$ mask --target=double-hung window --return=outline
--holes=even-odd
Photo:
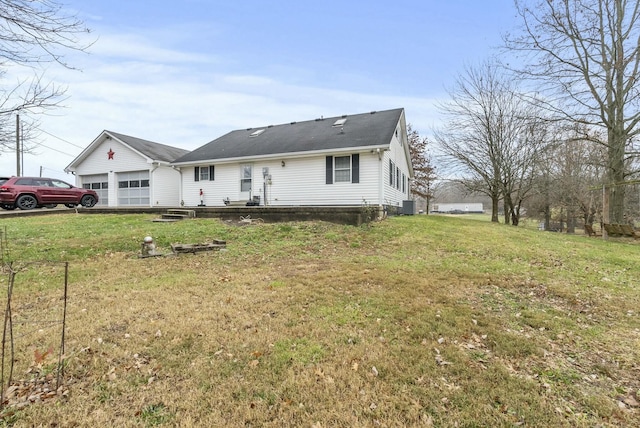
[[[215,172],[214,165],[208,165],[210,166],[195,167],[194,176],[194,181],[214,181],[215,177]]]
[[[335,162],[335,167],[334,171],[335,175],[335,182],[351,182],[351,156],[338,156],[334,158]]]
[[[240,184],[241,186],[241,192],[250,192],[252,189],[252,164],[241,165],[241,173],[242,175]]]
[[[359,171],[360,167],[359,162],[359,154],[351,154],[353,155],[341,156],[326,156],[326,184],[343,183],[359,183]]]

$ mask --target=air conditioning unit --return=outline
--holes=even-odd
[[[405,215],[414,215],[415,213],[415,201],[413,200],[405,200],[403,201],[403,205],[402,214]]]

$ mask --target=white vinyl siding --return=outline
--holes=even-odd
[[[384,152],[383,165],[384,171],[383,175],[384,179],[384,195],[383,197],[385,205],[402,207],[402,201],[409,199],[409,189],[408,180],[410,176],[410,160],[406,158],[406,153],[402,140],[403,136],[402,132],[396,132],[392,138],[389,150]]]
[[[76,185],[83,187],[89,186],[98,193],[99,199],[98,205],[112,207],[123,206],[165,206],[174,207],[180,205],[180,172],[165,164],[159,165],[152,160],[131,149],[127,146],[112,138],[106,139],[95,147],[76,168]],[[126,179],[128,188],[121,189],[119,182]],[[108,151],[113,151],[113,159],[109,159]],[[135,180],[140,180],[136,185]],[[130,178],[127,174],[133,174]],[[132,186],[131,180],[135,181]]]
[[[359,183],[341,182],[326,185],[326,155],[292,158],[286,158],[284,167],[281,158],[263,161],[254,161],[252,171],[257,171],[252,178],[252,196],[261,196],[261,205],[278,206],[321,205],[360,205],[365,201],[371,204],[378,204],[380,162],[376,153],[359,153]],[[241,167],[244,163],[215,164],[216,180],[208,182],[195,182],[193,168],[183,167],[184,192],[183,199],[186,206],[196,206],[200,203],[199,196],[200,188],[204,193],[204,203],[208,206],[224,206],[223,200],[227,198],[232,201],[239,199],[244,171]],[[270,181],[264,178],[261,172],[265,167],[269,168]],[[354,153],[346,155],[336,155],[336,157],[344,156],[351,159]],[[353,180],[353,166],[349,172]]]

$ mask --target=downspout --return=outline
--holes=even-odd
[[[150,206],[152,207],[156,205],[152,201],[156,200],[155,195],[155,189],[156,189],[154,176],[153,174],[155,170],[159,167],[159,163],[157,162],[152,162],[153,167],[150,171],[150,179],[151,191]]]
[[[378,167],[378,176],[379,180],[378,191],[378,205],[380,210],[384,209],[383,208],[384,190],[384,177],[383,164],[382,160],[384,157],[384,151],[379,151],[379,148],[377,154],[379,160]]]
[[[180,206],[184,206],[183,193],[183,180],[181,168],[172,165],[172,168],[178,172],[180,176],[179,184],[180,182],[179,191],[179,196]]]

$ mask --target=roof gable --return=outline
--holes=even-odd
[[[326,151],[389,145],[404,110],[400,108],[391,110],[318,119],[300,122],[232,131],[175,160],[174,164],[227,159],[245,158],[306,152]]]
[[[64,170],[68,172],[73,171],[102,143],[106,140],[112,138],[116,139],[121,143],[127,146],[145,158],[150,162],[162,162],[169,163],[178,158],[188,153],[188,150],[178,148],[137,138],[106,130],[103,130],[97,138],[74,159]]]

